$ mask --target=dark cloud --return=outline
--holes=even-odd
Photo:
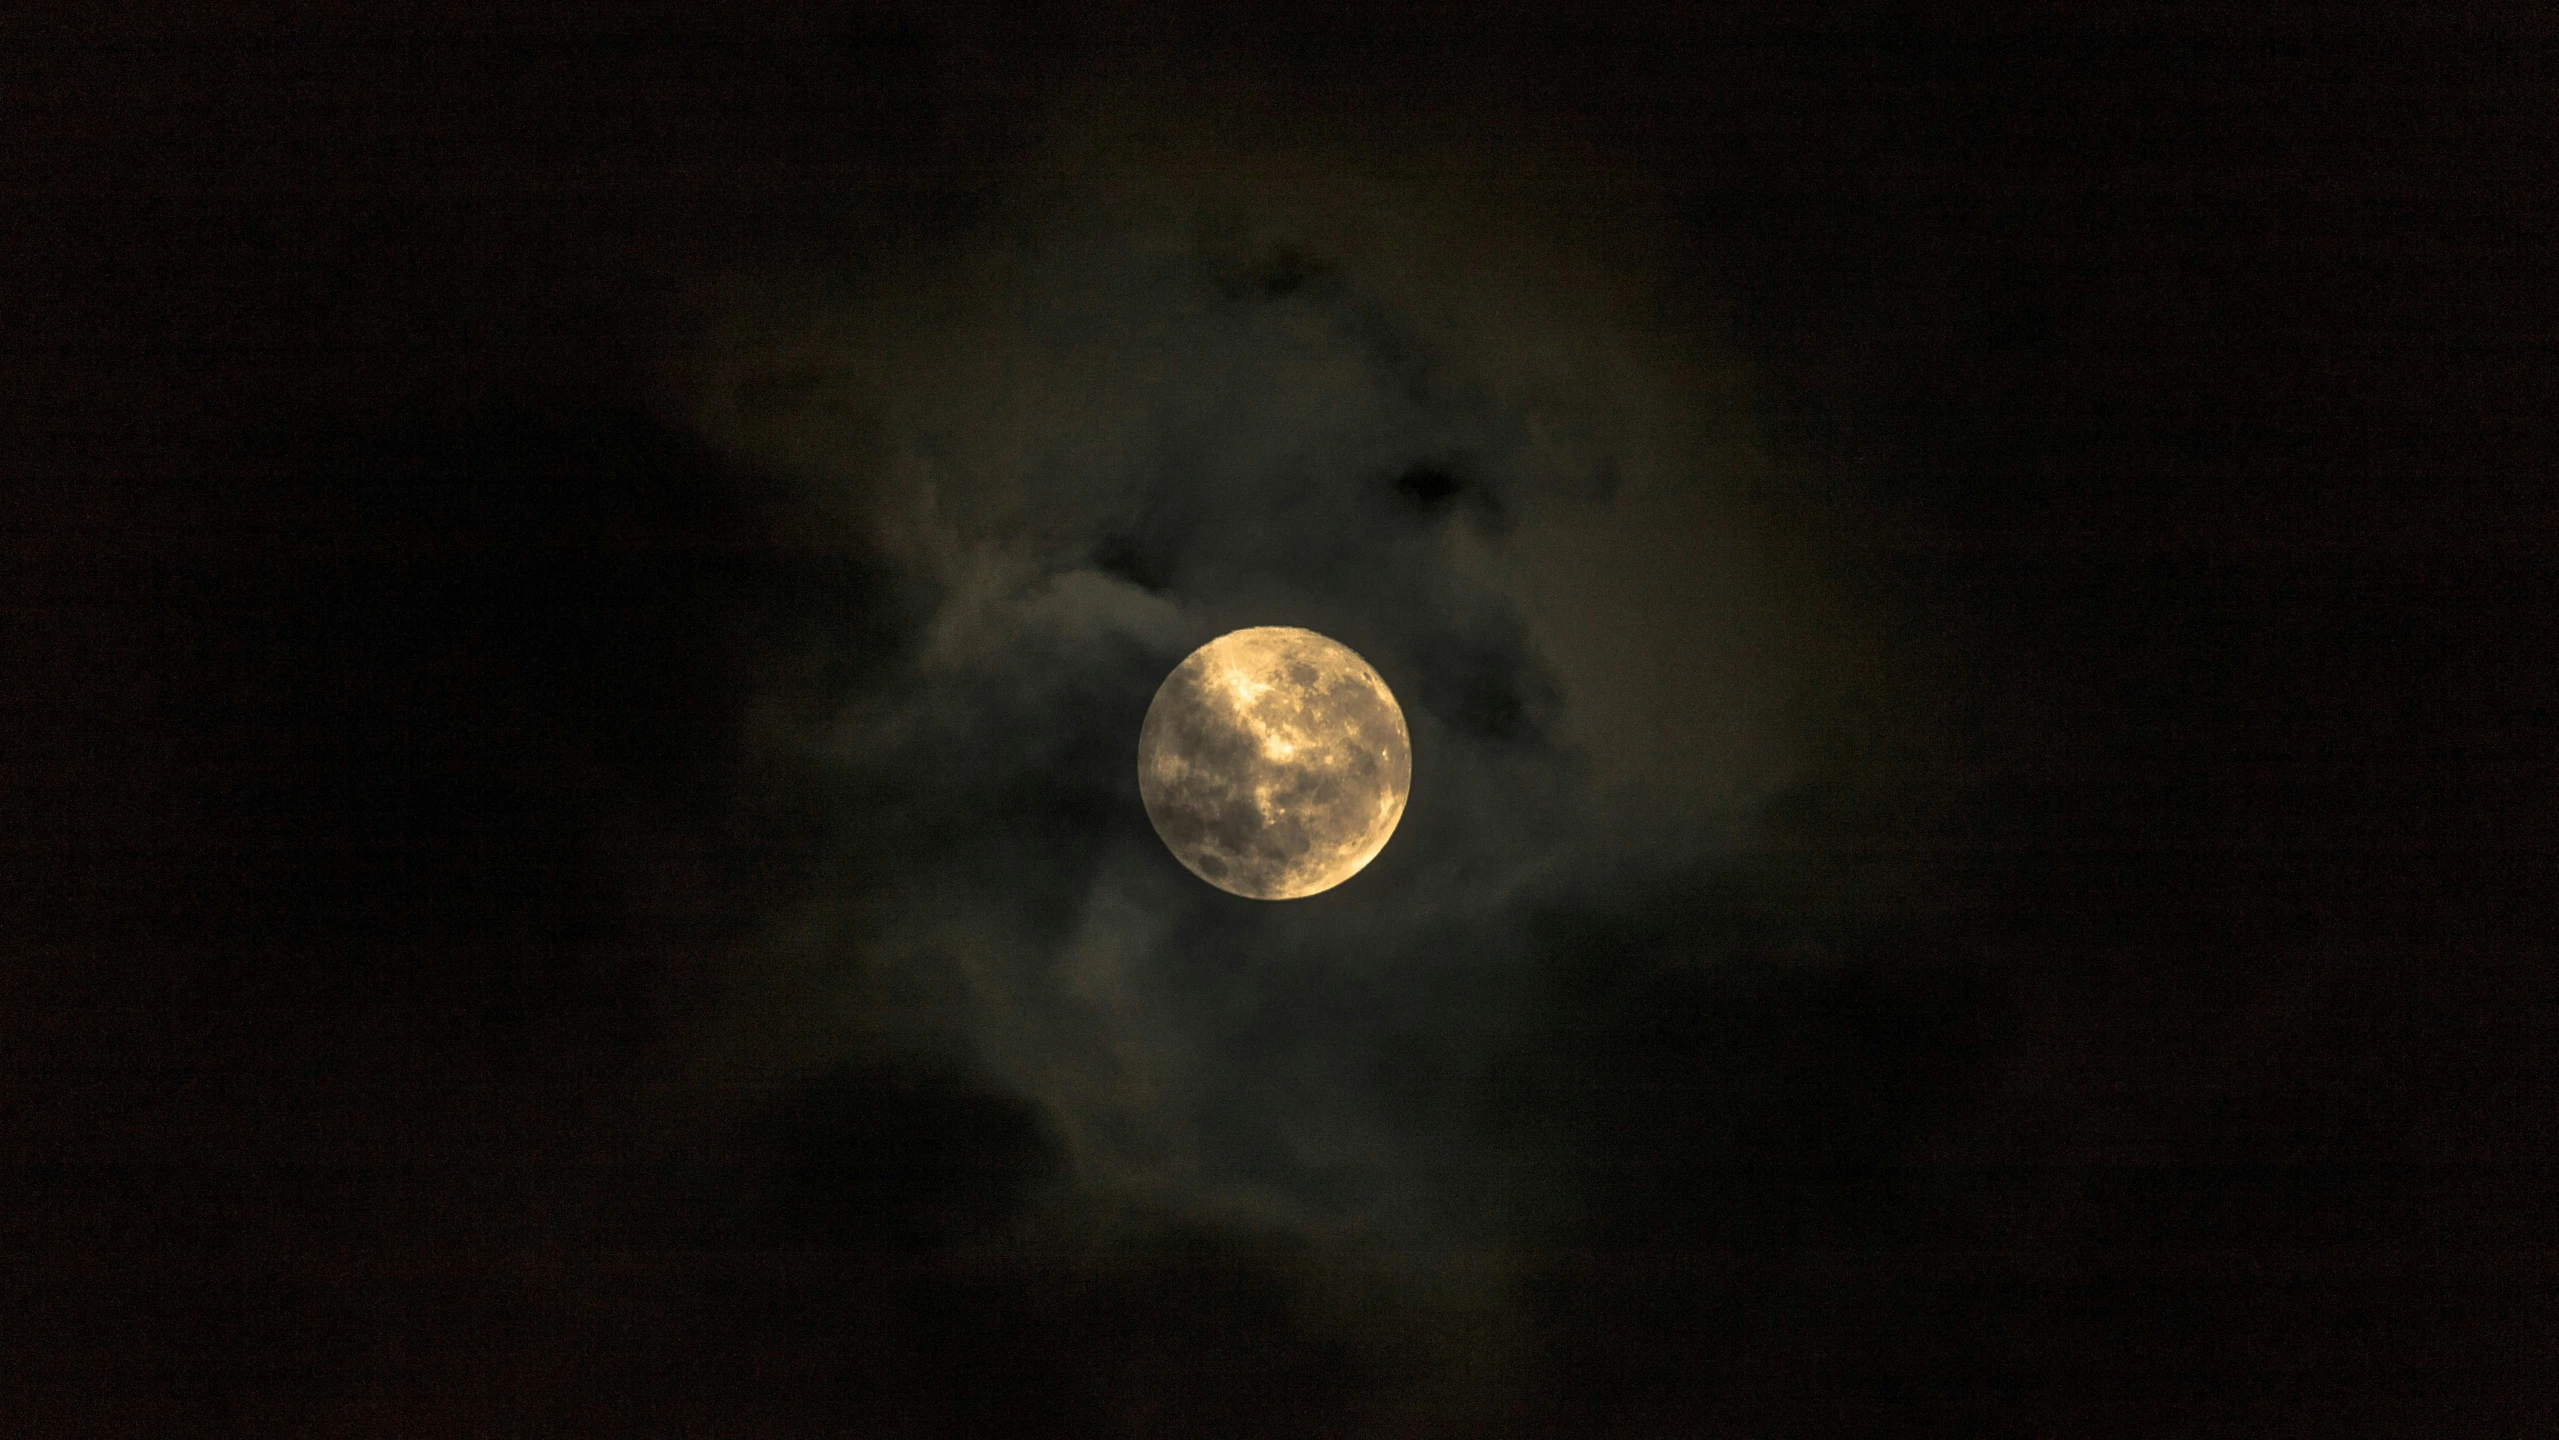
[[[1770,796],[1873,780],[1833,759],[1856,738],[1830,698],[1862,623],[1807,551],[1760,540],[1779,481],[1738,389],[1712,387],[1722,336],[1650,329],[1614,275],[1538,235],[1553,219],[1433,158],[1161,138],[1036,156],[982,234],[885,282],[743,278],[705,290],[676,369],[702,435],[801,489],[790,515],[810,545],[860,556],[910,596],[886,661],[840,683],[777,682],[759,698],[756,750],[829,797],[832,841],[810,894],[776,921],[768,1009],[737,1012],[723,1065],[800,1076],[923,1059],[1024,1104],[1054,1142],[1065,1188],[1013,1221],[1049,1238],[1102,1235],[1126,1206],[1214,1234],[1291,1236],[1306,1322],[1374,1349],[1431,1337],[1416,1394],[1489,1362],[1523,1321],[1514,1255],[1584,1205],[1642,1206],[1557,1184],[1588,1142],[1557,1082],[1608,1059],[1556,1027],[1597,1022],[1598,1045],[1649,1044],[1615,1008],[1654,966],[1707,986],[1730,964],[1814,966],[1835,915],[1768,898],[1800,878],[1736,870]],[[1157,684],[1192,647],[1230,628],[1300,624],[1346,641],[1387,676],[1414,728],[1414,796],[1399,835],[1367,873],[1324,897],[1275,905],[1236,900],[1188,877],[1147,827],[1134,787],[1137,726]],[[1684,911],[1694,925],[1636,954],[1609,935],[1699,884],[1741,895]],[[820,1155],[876,1148],[851,1117],[773,1143]],[[1370,1271],[1390,1296],[1331,1311],[1314,1297]],[[906,1102],[826,1087],[796,1091],[820,1109]],[[1476,1374],[1473,1408],[1523,1397]],[[1769,1123],[1814,1124],[1861,1092]],[[1618,996],[1585,1013],[1571,994]]]

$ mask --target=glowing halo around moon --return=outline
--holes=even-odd
[[[1140,732],[1138,762],[1140,792],[1149,818],[1171,852],[1199,877],[1233,894],[1265,900],[1300,898],[1336,887],[1368,865],[1388,842],[1406,808],[1411,774],[1409,735],[1400,707],[1378,673],[1351,649],[1315,632],[1290,627],[1254,627],[1223,635],[1190,654],[1159,686]]]

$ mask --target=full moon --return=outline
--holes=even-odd
[[[1409,735],[1400,708],[1380,676],[1356,652],[1322,635],[1293,627],[1257,627],[1231,632],[1195,650],[1161,683],[1141,728],[1138,758],[1140,794],[1152,823],[1173,854],[1200,878],[1239,896],[1276,901],[1313,895],[1339,885],[1369,864],[1388,842],[1406,806],[1411,774]]]

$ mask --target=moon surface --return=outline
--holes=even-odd
[[[1350,648],[1310,630],[1257,626],[1227,634],[1195,650],[1161,683],[1141,728],[1138,759],[1140,793],[1151,822],[1172,853],[1202,879],[1239,896],[1276,901],[1313,895],[1339,885],[1370,863],[1388,842],[1406,806],[1411,774],[1409,735],[1400,707],[1378,673]]]

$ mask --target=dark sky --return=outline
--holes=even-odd
[[[2552,225],[2559,161],[2559,34],[2535,14],[1816,6],[1210,16],[1098,5],[973,19],[908,8],[60,6],[0,24],[0,1431],[48,1436],[2520,1436],[2559,1427],[2559,979],[2548,939],[2559,795]],[[1207,888],[1162,850],[1137,802],[1135,738],[1153,687],[1197,643],[1244,624],[1305,624],[1357,648],[1398,693],[1414,734],[1411,809],[1381,858],[1326,896],[1268,905]]]

